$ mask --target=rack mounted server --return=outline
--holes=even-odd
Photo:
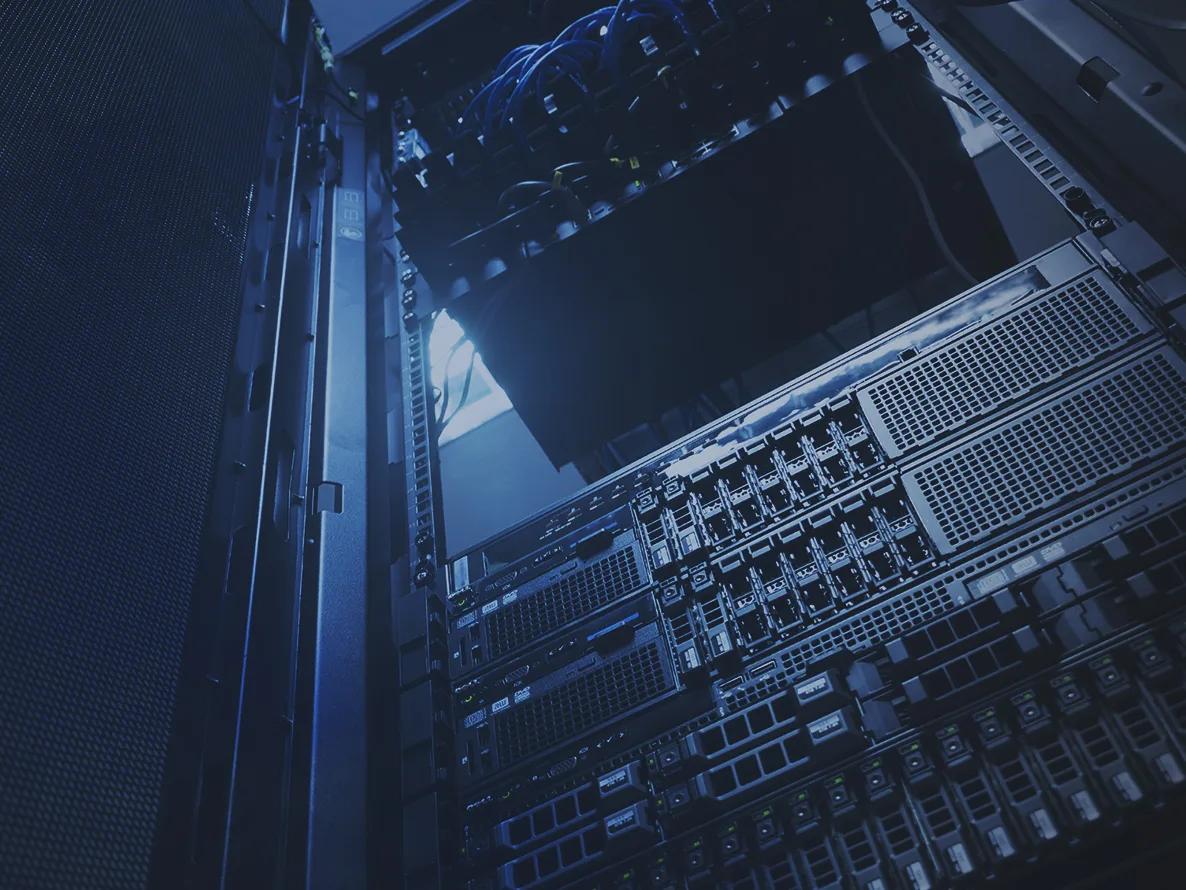
[[[1109,267],[1097,241],[1086,236],[1035,258],[747,407],[739,413],[450,562],[437,765],[454,777],[452,798],[438,799],[446,885],[491,890],[579,887],[932,888],[996,878],[1039,887],[1055,869],[1086,876],[1127,839],[1159,840],[1181,809],[1186,772],[1186,369],[1179,329]]]
[[[1177,266],[1139,227],[1130,223],[960,57],[913,5],[871,3],[873,27],[887,51],[921,56],[1079,222],[1085,233],[1019,264],[462,554],[441,560],[422,316],[439,303],[407,309],[399,341],[405,390],[410,584],[395,597],[400,669],[401,861],[405,888],[499,890],[760,888],[766,890],[925,890],[995,883],[1034,888],[1127,879],[1155,887],[1176,847],[1186,794],[1186,372],[1183,294]],[[416,259],[402,254],[396,272],[416,276]]]

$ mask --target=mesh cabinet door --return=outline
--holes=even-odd
[[[191,4],[162,0],[34,0],[4,5],[6,38],[0,46],[0,446],[5,507],[0,523],[0,888],[23,890],[144,887],[148,877],[199,551],[214,474],[229,372],[243,305],[247,234],[261,179],[278,47],[269,31],[281,22],[284,0],[217,0]]]

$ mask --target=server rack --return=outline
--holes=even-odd
[[[1124,572],[1167,557],[1177,485],[1181,273],[1161,245],[1125,216],[956,49],[938,9],[891,1],[870,12],[888,47],[913,46],[1079,222],[1084,232],[452,559],[445,560],[424,319],[448,302],[424,283],[407,251],[395,258],[404,301],[387,300],[388,350],[399,349],[407,530],[392,580],[398,662],[404,887],[932,887],[995,879],[1073,884],[1108,873],[1120,851],[1099,834],[1097,856],[1045,856],[1102,815],[1095,797],[1110,794],[1110,815],[1155,797],[1163,818],[1132,822],[1168,844],[1182,745],[1170,702],[1146,680],[1172,659],[1173,607],[1131,605],[1176,589],[1166,568],[1157,584],[1142,570],[1111,589],[1105,566]],[[1103,714],[1112,689],[1139,687],[1140,704]],[[1136,418],[1156,415],[1159,434],[1141,444],[1124,431]],[[1052,726],[1090,699],[1063,737]],[[1161,860],[1141,873],[1146,881],[1165,880]],[[1137,725],[1159,728],[1142,742],[1131,735]]]
[[[107,171],[78,202],[84,170],[13,179],[22,211],[7,216],[5,307],[10,344],[1,404],[19,481],[4,522],[6,684],[0,882],[7,886],[588,886],[933,886],[974,882],[987,873],[1040,885],[1102,878],[1135,836],[1149,849],[1172,849],[1182,761],[1181,629],[1181,398],[1183,295],[1175,170],[1175,85],[1108,104],[1111,74],[1095,65],[1056,128],[1038,132],[1086,33],[1098,55],[1120,54],[1111,35],[1080,30],[1081,12],[1016,9],[1033,41],[1019,51],[991,12],[953,14],[926,4],[880,4],[871,14],[885,46],[926,56],[1082,225],[1084,233],[706,428],[455,560],[446,560],[424,320],[442,305],[393,231],[386,179],[401,138],[364,98],[364,72],[339,63],[336,85],[322,77],[325,45],[302,5],[255,2],[198,10],[120,6],[66,13],[73,30],[33,5],[17,13],[6,97],[5,142],[27,164],[90,159]],[[991,381],[1003,393],[938,426],[908,379],[972,367],[980,349],[1033,346],[1030,330],[1050,333],[1050,346],[1023,379]],[[557,721],[547,695],[631,676],[609,720]],[[522,772],[518,760],[549,769],[509,795],[505,819],[458,807]],[[24,435],[38,410],[74,417],[77,448]],[[50,458],[70,466],[81,450],[118,486],[36,472]],[[135,63],[87,69],[77,47],[107,45],[114,34]],[[486,591],[483,552],[491,562],[526,561],[525,581]],[[128,349],[96,356],[83,328],[35,325],[61,311]],[[1001,463],[1001,442],[1025,435],[1053,463]],[[1028,476],[1028,500],[983,499],[975,485],[1015,486],[1002,469]],[[144,256],[163,263],[161,280],[86,278],[77,270],[145,271]],[[49,72],[64,60],[89,77],[44,78],[26,95],[27,64]],[[90,155],[32,138],[79,127]],[[582,655],[547,653],[588,617]],[[217,74],[197,47],[212,33],[221,39]],[[64,238],[84,217],[88,250],[67,251]],[[152,311],[182,290],[195,300],[167,317]],[[178,331],[203,333],[223,351],[192,350]],[[1040,852],[1083,832],[1071,858]],[[51,216],[39,216],[41,182],[55,183]],[[1062,28],[1055,64],[1032,64]],[[1164,860],[1127,875],[1155,885]],[[1083,431],[1073,440],[1050,433],[1052,418]],[[144,235],[146,206],[164,239]],[[1003,92],[981,78],[988,58]],[[941,398],[950,414],[963,381]]]

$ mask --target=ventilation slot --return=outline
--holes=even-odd
[[[860,394],[860,400],[868,415],[881,421],[883,443],[891,457],[928,443],[978,417],[982,417],[1052,381],[1074,368],[1082,367],[1148,329],[1148,325],[1094,273],[976,331],[922,359]]]
[[[642,583],[634,556],[634,547],[628,547],[604,558],[528,597],[490,614],[487,619],[488,639],[492,658],[497,658],[523,645],[548,634],[638,588]]]
[[[1053,507],[1075,493],[1081,492],[1163,453],[1186,439],[1186,384],[1181,360],[1167,348],[1130,364],[953,451],[905,477],[904,483],[940,551],[947,553]]]
[[[664,670],[657,642],[651,642],[636,650],[500,715],[495,718],[500,765],[505,767],[579,734],[645,702],[668,689],[671,683]]]
[[[871,609],[820,634],[787,648],[779,656],[782,669],[795,676],[805,670],[807,664],[814,659],[842,648],[855,652],[895,637],[949,610],[952,604],[944,586],[932,584],[915,591],[910,592]]]

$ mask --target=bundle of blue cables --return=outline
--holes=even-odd
[[[544,79],[552,72],[558,72],[570,78],[587,96],[588,92],[581,79],[584,72],[598,66],[608,71],[620,85],[626,86],[626,75],[622,68],[622,53],[627,25],[668,17],[672,17],[695,44],[696,36],[689,27],[685,15],[674,0],[619,0],[618,5],[599,9],[573,22],[549,43],[521,46],[508,53],[496,69],[490,81],[474,98],[458,120],[458,130],[464,128],[469,117],[474,114],[484,139],[490,139],[498,128],[514,127],[520,137],[524,136],[520,122],[522,105],[530,93],[534,91],[539,107],[545,109]]]

